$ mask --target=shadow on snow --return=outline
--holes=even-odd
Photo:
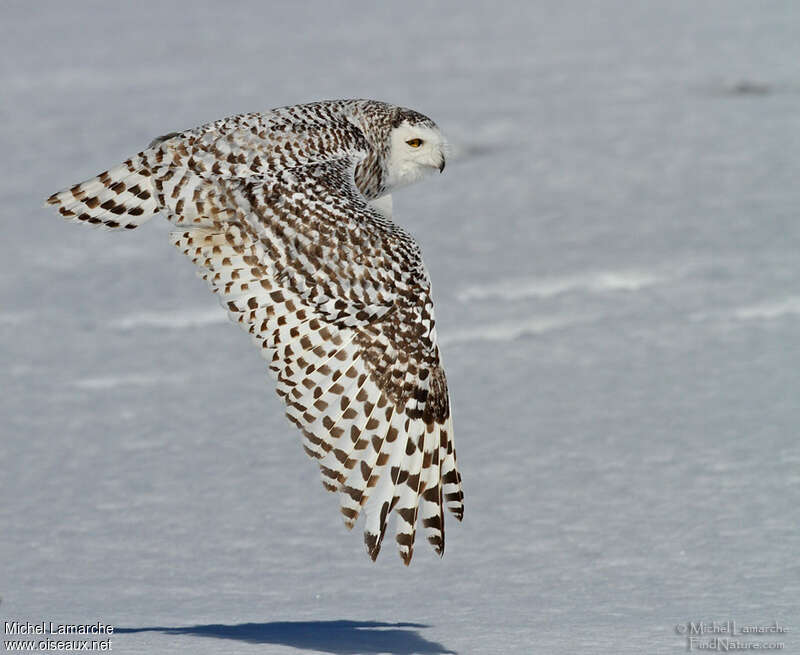
[[[161,632],[168,635],[186,635],[236,640],[259,644],[277,644],[341,655],[388,653],[399,655],[424,654],[454,654],[442,645],[425,639],[416,631],[407,628],[425,628],[430,626],[413,623],[392,623],[369,621],[336,620],[332,621],[301,621],[235,624],[231,625],[216,624],[181,627],[161,627],[115,628],[114,633],[119,634],[147,632]]]

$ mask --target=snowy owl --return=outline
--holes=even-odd
[[[266,359],[290,421],[302,431],[306,453],[318,461],[324,488],[339,493],[340,509],[350,529],[363,509],[365,547],[374,561],[379,552],[390,512],[396,511],[396,540],[405,565],[412,559],[418,514],[430,544],[440,556],[444,551],[444,505],[460,521],[463,514],[463,495],[457,466],[448,389],[437,342],[430,282],[416,240],[391,220],[391,192],[445,166],[445,141],[436,123],[416,111],[371,100],[336,100],[284,107],[265,112],[238,115],[154,140],[147,149],[92,179],[55,194],[48,199],[65,218],[109,229],[133,229],[161,211],[176,228],[170,239],[198,268],[233,320],[248,332]]]

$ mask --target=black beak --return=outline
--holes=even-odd
[[[443,155],[439,167],[440,174],[441,173],[444,171],[445,167],[445,159]]]

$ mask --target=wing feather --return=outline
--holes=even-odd
[[[460,476],[456,468],[448,394],[437,346],[429,282],[414,240],[371,207],[355,188],[352,174],[357,160],[339,159],[331,163],[301,166],[273,175],[211,180],[198,196],[204,199],[202,225],[173,232],[173,243],[199,267],[201,275],[218,295],[233,320],[251,335],[269,364],[289,420],[302,431],[306,452],[318,461],[324,488],[340,493],[340,509],[349,528],[365,513],[365,543],[370,557],[377,558],[391,513],[396,512],[398,549],[405,564],[411,561],[419,513],[429,542],[440,555],[444,549],[443,503],[460,521],[463,511]]]

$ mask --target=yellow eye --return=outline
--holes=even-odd
[[[415,138],[410,140],[406,141],[407,144],[413,148],[417,148],[421,146],[423,144],[423,140],[418,138]]]

